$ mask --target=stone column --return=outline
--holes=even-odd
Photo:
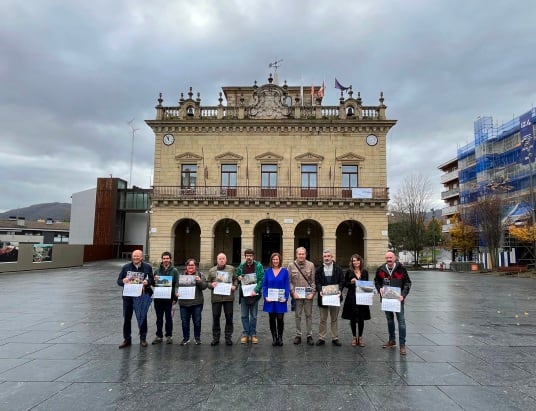
[[[213,255],[214,243],[214,239],[215,239],[214,235],[210,234],[205,236],[201,234],[200,243],[200,256],[199,267],[205,270],[213,266],[215,262],[216,256]]]
[[[283,266],[287,266],[291,262],[295,260],[294,233],[293,235],[294,227],[292,227],[292,233],[283,232],[282,239],[282,252],[281,252],[283,260]]]

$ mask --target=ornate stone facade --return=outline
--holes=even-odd
[[[202,106],[199,93],[195,99],[191,88],[186,99],[182,94],[178,106],[165,107],[161,95],[156,106],[156,119],[147,121],[155,136],[154,182],[150,228],[150,260],[156,261],[163,250],[171,250],[176,264],[182,264],[189,256],[198,259],[202,267],[213,266],[217,253],[225,252],[232,263],[239,263],[244,248],[253,247],[258,258],[267,264],[271,252],[280,251],[286,264],[293,259],[295,247],[306,246],[311,261],[320,263],[323,249],[331,249],[340,265],[347,266],[350,255],[356,253],[363,255],[368,265],[380,264],[387,246],[386,134],[397,121],[386,119],[383,95],[378,106],[362,106],[361,97],[354,98],[351,89],[346,98],[341,94],[339,106],[323,106],[317,91],[304,93],[303,88],[276,85],[270,76],[268,83],[262,86],[224,87],[217,106]]]

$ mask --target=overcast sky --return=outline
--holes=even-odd
[[[286,79],[289,85],[319,85],[325,80],[327,89],[323,105],[338,105],[338,91],[333,88],[334,78],[360,92],[365,105],[377,105],[380,92],[384,92],[388,118],[399,120],[388,136],[389,186],[393,195],[406,175],[426,173],[434,185],[434,205],[442,208],[439,164],[455,156],[457,148],[473,139],[473,121],[479,116],[491,115],[499,125],[531,109],[536,100],[535,1],[529,0],[410,0],[311,1],[307,0],[223,1],[193,0],[41,0],[37,1],[3,0],[0,4],[0,172],[1,180],[0,211],[46,202],[69,202],[72,193],[95,187],[97,178],[111,175],[129,180],[132,126],[135,131],[133,184],[147,188],[152,183],[153,135],[143,120],[156,118],[154,108],[159,91],[164,94],[164,105],[176,105],[181,92],[186,93],[190,85],[201,94],[202,105],[216,105],[221,86],[264,84],[270,71],[268,64],[276,59],[284,59],[278,71],[280,83]]]

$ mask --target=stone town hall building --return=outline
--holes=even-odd
[[[321,262],[323,248],[331,249],[338,263],[346,267],[352,253],[360,253],[368,265],[380,264],[387,246],[387,212],[388,194],[386,168],[386,135],[397,120],[388,120],[382,94],[378,106],[364,106],[360,96],[354,98],[351,89],[345,99],[341,91],[339,106],[322,106],[322,96],[317,88],[313,93],[298,86],[276,85],[271,75],[265,85],[223,87],[218,106],[202,106],[199,93],[195,97],[191,87],[186,97],[181,93],[178,106],[165,106],[161,94],[156,107],[156,119],[146,121],[155,134],[154,180],[150,222],[150,261],[157,261],[162,251],[171,250],[176,264],[183,264],[188,257],[196,257],[202,267],[213,266],[218,252],[225,252],[231,263],[238,263],[245,248],[254,247],[258,259],[267,265],[271,252],[281,252],[285,265],[293,260],[295,247],[304,246],[308,251],[308,258],[317,264]]]

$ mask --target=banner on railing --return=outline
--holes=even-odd
[[[352,188],[352,198],[361,198],[372,199],[373,197],[373,192],[372,188]]]

